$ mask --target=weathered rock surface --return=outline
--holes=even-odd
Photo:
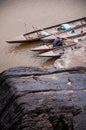
[[[57,70],[53,68],[51,70],[45,69],[45,70],[37,68],[27,67],[17,67],[19,68],[15,68],[7,70],[0,74],[0,130],[86,130],[86,67],[63,69]]]

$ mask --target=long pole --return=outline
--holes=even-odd
[[[25,31],[27,34],[27,25],[28,24],[24,23]]]

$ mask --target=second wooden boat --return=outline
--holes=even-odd
[[[80,43],[82,43],[80,42],[86,40],[86,33],[84,33],[81,37],[80,35],[76,38],[78,41],[78,43],[77,44],[72,42],[71,40],[71,43],[69,45],[58,47],[52,50],[48,51],[44,53],[39,54],[38,56],[43,57],[57,57],[63,55],[65,50],[71,50],[71,47],[73,47]]]

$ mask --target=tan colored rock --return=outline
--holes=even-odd
[[[78,45],[74,48],[71,48],[71,50],[66,50],[63,56],[59,59],[55,61],[54,66],[57,68],[67,68],[79,66],[86,66],[86,50],[85,46]]]

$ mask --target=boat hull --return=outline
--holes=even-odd
[[[40,40],[40,38],[37,38],[33,39],[27,39],[21,40],[23,39],[19,40],[9,40],[5,42],[12,44],[13,43],[26,43],[31,42],[29,43],[35,42]]]

